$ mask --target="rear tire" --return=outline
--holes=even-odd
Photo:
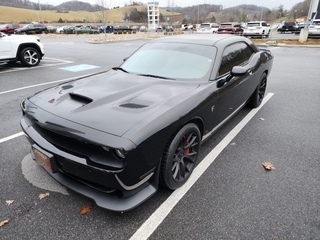
[[[267,74],[265,73],[263,73],[260,79],[260,81],[257,87],[253,93],[249,101],[248,105],[253,108],[255,108],[259,107],[264,97],[266,89],[267,83]]]
[[[39,51],[34,48],[30,47],[29,47],[22,49],[22,50],[20,54],[20,61],[23,65],[28,67],[37,66],[40,62],[41,56],[39,52]]]
[[[160,183],[164,186],[172,190],[179,188],[181,186],[187,181],[195,167],[200,149],[201,135],[199,129],[197,125],[193,123],[189,123],[182,128],[179,131],[168,145],[165,150],[162,162],[161,161],[160,178]]]

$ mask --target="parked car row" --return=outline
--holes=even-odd
[[[174,28],[171,26],[163,26],[159,25],[156,29],[155,31],[158,32],[174,32]]]
[[[270,25],[268,24],[264,21],[251,21],[253,22],[248,22],[246,25],[235,22],[231,22],[221,23],[220,25],[216,23],[202,23],[197,29],[197,33],[208,33],[227,34],[231,34],[243,36],[249,36],[253,37],[255,36],[264,37],[264,36],[268,37],[270,33]]]
[[[126,32],[138,31],[141,32],[147,32],[148,28],[145,26],[131,26],[133,27],[125,26],[117,26],[107,25],[99,27],[95,26],[76,25],[74,26],[49,26],[39,23],[31,23],[21,27],[19,24],[4,24],[0,25],[0,32],[8,34],[41,34],[48,33],[71,34],[97,34],[101,33]],[[252,21],[245,24],[246,25],[234,22],[228,22],[219,24],[215,23],[201,23],[197,29],[197,33],[207,33],[230,34],[238,35],[248,37],[269,37],[271,28],[267,22],[263,21]],[[315,37],[320,36],[320,19],[314,19],[316,20],[297,23],[291,21],[283,22],[278,26],[277,31],[282,34],[287,33],[292,33],[299,34],[302,28],[308,27],[309,37]],[[159,25],[155,30],[155,32],[173,32],[174,28],[171,26],[163,26]],[[180,29],[183,31],[194,30],[194,26],[190,24],[182,24]]]
[[[306,28],[308,29],[308,37],[312,38],[313,37],[320,37],[320,19],[315,19],[312,21],[303,21],[299,23],[291,22],[284,22],[280,25],[278,26],[277,31],[281,33],[282,34],[289,32],[289,33],[300,34],[301,30],[301,29]]]
[[[23,27],[15,29],[14,32],[14,34],[25,34],[23,35],[30,34],[39,34],[48,33],[48,29],[47,28],[44,24],[36,23],[32,23],[30,24],[24,25]]]

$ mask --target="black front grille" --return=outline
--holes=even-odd
[[[87,142],[83,141],[67,136],[61,134],[42,127],[43,126],[34,121],[34,127],[39,134],[53,145],[60,150],[73,155],[81,158],[86,159],[88,165],[99,168],[111,171],[116,172],[122,171],[125,166],[125,162],[117,160],[111,152],[103,151],[100,146]]]

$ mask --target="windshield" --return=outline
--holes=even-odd
[[[225,27],[224,28],[228,27],[232,27],[232,24],[221,24],[221,27]]]
[[[21,28],[23,29],[27,29],[31,28],[31,25],[26,25]]]
[[[210,28],[210,24],[202,24],[201,23],[200,28]]]
[[[260,23],[247,23],[248,28],[249,27],[253,27],[260,26]]]
[[[120,67],[129,73],[132,73],[142,75],[147,75],[158,76],[164,78],[181,80],[192,81],[194,80],[199,81],[208,81],[210,73],[214,60],[216,52],[216,48],[212,46],[199,45],[195,44],[175,43],[169,42],[171,43],[148,43],[143,46],[126,60]]]

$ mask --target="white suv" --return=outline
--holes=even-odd
[[[197,33],[217,33],[219,26],[217,23],[201,23],[198,29],[197,28]]]
[[[263,37],[269,37],[270,31],[270,26],[264,21],[252,21],[247,23],[245,29],[244,27],[243,36],[248,37],[250,36],[253,37],[257,36],[262,38]]]
[[[39,64],[44,54],[43,45],[40,41],[40,37],[21,35],[11,35],[9,36],[1,32],[0,33],[0,64],[7,63],[13,63],[19,61],[25,66],[29,67],[36,66]]]
[[[314,19],[308,29],[309,35],[309,37],[319,37],[320,35],[320,19],[315,19],[315,21]]]

